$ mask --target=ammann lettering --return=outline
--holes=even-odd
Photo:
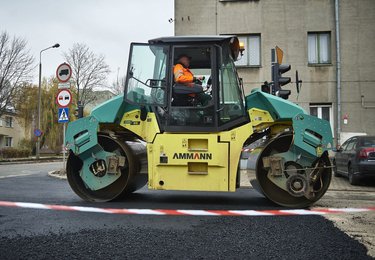
[[[212,153],[174,153],[173,158],[174,159],[189,159],[193,160],[197,159],[204,160],[212,160]]]

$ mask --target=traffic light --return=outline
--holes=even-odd
[[[290,90],[283,90],[281,87],[291,82],[291,78],[289,77],[285,77],[281,74],[283,74],[287,72],[291,69],[291,65],[287,64],[281,64],[282,62],[283,54],[282,50],[278,47],[276,45],[276,49],[272,49],[272,61],[273,59],[272,66],[272,83],[273,81],[272,94],[276,95],[285,99],[289,99],[288,98],[291,92]]]
[[[83,115],[84,109],[84,108],[82,104],[81,105],[81,101],[78,101],[77,108],[75,110],[75,116],[78,118],[82,118],[84,114]]]

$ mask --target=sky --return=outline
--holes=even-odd
[[[39,51],[57,43],[61,46],[56,49],[50,49],[42,53],[42,77],[49,77],[54,75],[58,65],[64,62],[63,53],[68,51],[76,43],[86,43],[95,54],[104,54],[106,62],[110,67],[111,71],[108,78],[108,85],[115,81],[119,71],[119,76],[125,75],[130,42],[146,42],[150,39],[165,36],[172,36],[174,32],[174,24],[167,21],[174,16],[174,0],[65,0],[61,1],[47,0],[0,0],[0,32],[7,31],[10,35],[24,38],[28,43],[28,47],[35,59],[34,83],[37,83],[38,75]]]

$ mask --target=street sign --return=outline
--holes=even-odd
[[[69,89],[70,87],[70,82],[65,82],[67,83],[58,83],[58,89]]]
[[[34,135],[37,137],[39,137],[44,133],[39,129],[35,129],[34,131]]]
[[[56,71],[56,77],[58,78],[59,82],[63,82],[61,83],[67,82],[70,78],[72,74],[72,70],[69,64],[65,63],[63,63],[59,65]]]
[[[59,108],[58,111],[58,123],[64,123],[69,122],[69,108]]]
[[[72,101],[72,96],[71,92],[67,89],[63,89],[59,91],[57,96],[56,101],[60,108],[61,107],[66,107],[70,105]]]
[[[278,64],[282,64],[283,57],[283,53],[282,49],[277,46],[275,47],[277,58],[277,62]]]

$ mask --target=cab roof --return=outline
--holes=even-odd
[[[209,36],[211,35],[200,35],[198,36],[176,36],[162,37],[149,40],[150,45],[151,44],[162,43],[185,43],[189,42],[191,43],[216,42],[222,42],[231,40],[232,38],[237,36],[231,35],[219,36],[215,35]]]

